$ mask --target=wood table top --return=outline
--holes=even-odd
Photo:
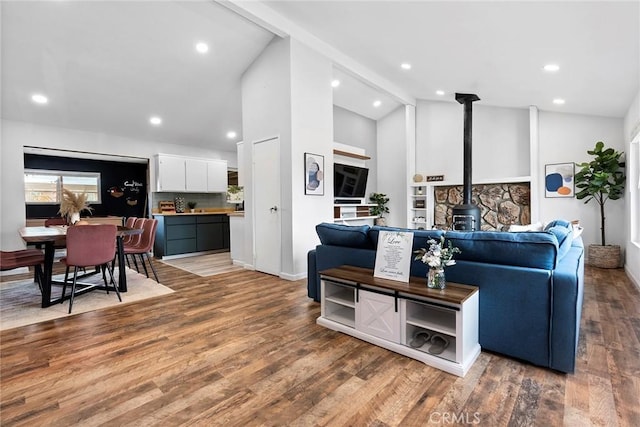
[[[319,272],[321,276],[344,280],[399,292],[431,298],[456,304],[461,304],[472,295],[478,291],[478,287],[449,282],[444,290],[427,288],[426,283],[426,278],[411,276],[409,283],[374,277],[372,269],[358,267],[347,265],[343,265],[339,267],[328,269]]]

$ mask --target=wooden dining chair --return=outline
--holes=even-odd
[[[24,250],[6,251],[0,251],[0,271],[6,271],[24,267],[34,267],[34,280],[39,286],[42,292],[42,285],[43,273],[42,266],[44,263],[44,255],[42,251],[35,249],[22,249]]]
[[[143,232],[141,235],[139,243],[134,245],[124,245],[124,252],[125,256],[132,255],[137,269],[137,263],[134,256],[138,255],[142,266],[148,279],[149,276],[145,261],[146,258],[157,282],[159,283],[158,277],[149,254],[153,248],[157,226],[157,219],[145,219],[143,226]]]
[[[72,287],[69,306],[69,313],[71,313],[77,286],[78,268],[82,267],[97,266],[101,266],[107,295],[109,292],[109,284],[112,284],[119,300],[122,301],[118,287],[114,280],[113,272],[110,264],[113,260],[116,249],[116,242],[117,226],[112,224],[102,224],[98,225],[73,226],[68,228],[66,237],[67,241],[67,256],[61,260],[67,267],[73,267],[74,271]],[[61,304],[64,300],[68,279],[68,273],[65,277],[62,293]],[[110,281],[108,282],[106,277],[105,270],[109,273]]]

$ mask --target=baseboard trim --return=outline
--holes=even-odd
[[[625,266],[625,272],[628,277],[633,284],[640,290],[640,279],[634,276],[632,272]]]
[[[297,281],[303,279],[307,277],[307,272],[303,272],[301,273],[294,274],[280,273],[279,277],[289,281]]]

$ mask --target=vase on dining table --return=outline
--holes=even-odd
[[[433,289],[439,289],[441,290],[446,288],[446,280],[445,275],[444,268],[430,268],[428,272],[427,279],[427,287]]]
[[[72,225],[80,221],[80,213],[78,212],[71,212],[69,216],[69,224]]]

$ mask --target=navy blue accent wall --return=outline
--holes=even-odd
[[[83,211],[82,216],[128,216],[145,217],[147,210],[147,198],[148,164],[72,158],[39,155],[35,154],[24,154],[24,169],[39,169],[63,171],[98,172],[101,176],[101,204],[92,204],[93,212],[89,214]],[[59,216],[58,212],[59,204],[39,204],[37,205],[26,205],[26,218],[46,218]],[[120,197],[116,197],[120,192],[124,193]]]

